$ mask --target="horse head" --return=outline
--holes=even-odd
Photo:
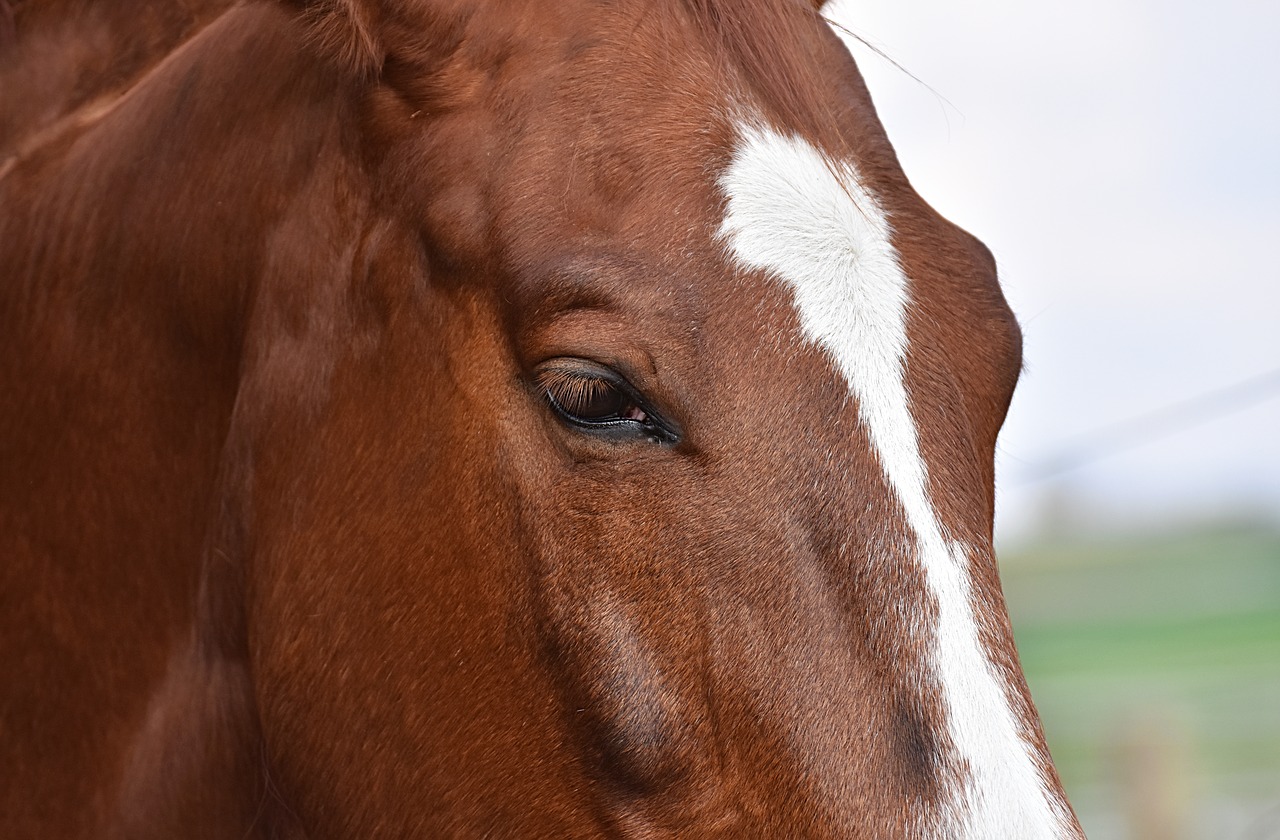
[[[934,212],[909,186],[849,53],[815,6],[788,0],[528,3],[336,0],[332,3],[236,5],[188,39],[76,138],[64,168],[119,204],[131,227],[92,220],[82,263],[111,270],[146,315],[127,327],[173,370],[172,425],[197,424],[173,457],[193,466],[147,509],[196,556],[171,613],[146,699],[128,719],[121,823],[141,835],[163,808],[220,808],[216,780],[248,779],[247,825],[269,812],[309,835],[1078,837],[1018,663],[992,554],[993,448],[1020,369],[1020,335],[984,246]],[[35,184],[38,154],[7,177]]]

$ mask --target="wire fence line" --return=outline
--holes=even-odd
[[[1050,456],[1031,463],[1016,473],[1011,481],[1015,486],[1037,483],[1083,467],[1102,459],[1199,425],[1246,410],[1280,395],[1280,366],[1239,382],[1170,404],[1150,412],[1102,427],[1069,440],[1057,447]]]

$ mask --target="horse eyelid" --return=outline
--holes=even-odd
[[[622,427],[635,426],[655,442],[675,443],[680,437],[663,422],[644,397],[620,374],[602,365],[587,363],[582,367],[565,363],[543,365],[535,374],[536,384],[555,412],[576,427],[589,431],[609,430]],[[643,420],[621,418],[594,421],[576,414],[566,403],[573,403],[575,398],[597,396],[590,393],[592,388],[605,388],[615,391],[643,415]],[[576,393],[567,399],[557,393],[562,387]]]

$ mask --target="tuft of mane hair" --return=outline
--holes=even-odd
[[[381,70],[385,56],[382,46],[375,34],[376,26],[374,5],[360,0],[299,0],[309,30],[312,44],[332,60],[363,78],[373,77]]]

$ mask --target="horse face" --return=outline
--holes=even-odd
[[[384,20],[385,84],[361,100],[359,134],[373,182],[360,204],[351,285],[331,298],[344,336],[303,445],[278,448],[258,469],[250,624],[260,708],[278,782],[308,820],[366,832],[387,826],[437,832],[643,832],[1061,837],[1073,831],[1016,661],[990,548],[993,445],[1020,366],[1018,335],[985,248],[934,214],[906,184],[847,52],[809,9],[760,3],[739,12],[561,5],[532,12],[402,10]]]

